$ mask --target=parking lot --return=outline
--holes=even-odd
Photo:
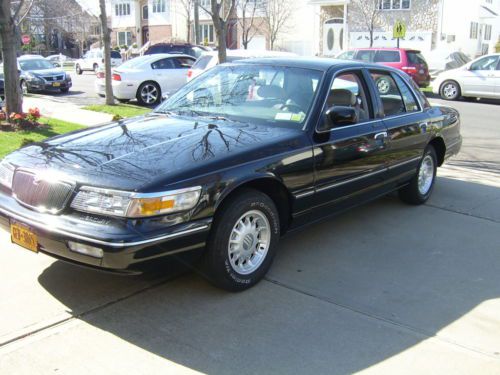
[[[450,104],[462,113],[464,145],[461,153],[439,170],[434,194],[426,205],[418,207],[403,205],[394,194],[284,238],[279,253],[267,278],[253,289],[239,294],[230,294],[212,287],[193,271],[178,276],[171,270],[135,277],[114,276],[76,267],[41,254],[35,254],[11,244],[8,232],[0,232],[0,293],[2,300],[0,327],[0,373],[112,373],[199,372],[212,374],[289,373],[342,374],[361,372],[372,374],[409,373],[498,374],[500,370],[500,234],[500,106],[496,103],[464,101]],[[74,89],[66,98],[73,102],[103,101],[93,93],[93,73],[74,77]]]

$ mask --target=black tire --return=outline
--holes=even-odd
[[[20,83],[21,92],[23,95],[31,92],[31,89],[30,91],[29,86],[25,80],[22,80]]]
[[[417,174],[411,179],[409,184],[403,187],[399,191],[399,196],[402,201],[414,205],[420,205],[425,203],[431,195],[434,187],[437,168],[437,158],[435,150],[433,146],[429,145],[426,149],[417,169]],[[432,162],[432,179],[429,187],[422,190],[419,186],[421,172],[424,173],[423,168],[429,168],[428,163],[430,159]],[[430,171],[426,176],[431,176]],[[423,185],[422,188],[427,186]]]
[[[77,75],[81,75],[83,72],[84,71],[80,68],[79,64],[76,64],[75,69],[75,71]]]
[[[460,86],[456,81],[451,80],[447,80],[441,84],[439,92],[442,99],[446,100],[450,100],[450,101],[459,99],[461,95],[461,91]]]
[[[62,88],[59,90],[63,93],[68,93],[70,89],[68,88]]]
[[[99,66],[98,68],[98,64],[94,64],[93,67],[94,74],[95,73],[97,73]]]
[[[158,105],[161,101],[162,97],[161,92],[161,90],[159,86],[156,82],[148,81],[149,82],[145,82],[140,85],[137,91],[136,98],[139,104],[145,106],[153,106]],[[150,90],[152,90],[153,87],[156,91],[154,100],[149,101],[144,97],[143,92],[147,87],[149,91]]]
[[[202,260],[202,270],[205,277],[216,286],[226,290],[235,292],[247,289],[255,285],[264,277],[271,265],[277,250],[280,234],[279,214],[273,201],[264,193],[251,189],[245,189],[224,203],[220,210],[216,215],[207,244],[206,251]],[[233,230],[245,215],[249,215],[248,223],[256,223],[258,229],[263,217],[267,218],[268,230],[258,231],[259,235],[246,242],[246,235],[241,242],[243,247],[248,246],[240,253],[246,252],[247,256],[255,261],[256,268],[245,274],[235,268],[234,262],[249,265],[248,260],[241,261],[236,255],[230,256],[230,238],[236,234]],[[256,253],[248,254],[258,248],[262,231],[265,237],[264,241],[269,244],[266,252],[258,261]],[[261,215],[261,219],[251,219],[252,215]]]

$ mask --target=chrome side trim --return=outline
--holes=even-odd
[[[112,242],[104,241],[72,233],[61,229],[45,227],[43,223],[40,223],[33,220],[22,217],[0,207],[0,212],[15,220],[41,230],[66,236],[72,239],[76,239],[100,245],[119,248],[142,245],[164,240],[171,239],[194,233],[208,229],[209,226],[205,224],[195,228],[188,229],[183,231],[147,239],[146,240],[131,242]]]
[[[392,169],[408,164],[414,162],[421,160],[422,157],[420,156],[405,161],[397,164],[392,165],[388,167],[389,170]]]
[[[361,175],[350,179],[341,181],[333,184],[316,189],[316,192],[320,192],[326,190],[328,190],[335,187],[340,186],[356,181],[376,175],[385,172],[387,172],[387,168],[385,168],[380,170]]]
[[[313,195],[316,192],[313,190],[312,190],[298,194],[294,195],[295,199],[298,199]]]

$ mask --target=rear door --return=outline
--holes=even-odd
[[[169,95],[176,91],[175,86],[176,86],[175,79],[175,66],[173,58],[163,58],[151,64],[154,80],[160,85],[161,93]]]
[[[322,117],[314,135],[313,151],[315,160],[316,194],[316,205],[341,202],[347,199],[354,198],[361,192],[366,192],[380,185],[384,182],[386,170],[386,156],[388,148],[386,128],[382,119],[374,119],[373,100],[370,94],[366,81],[367,76],[362,69],[354,69],[344,72],[338,73],[331,82],[329,92],[322,111]],[[337,106],[355,108],[359,117],[358,122],[352,125],[337,127],[330,129],[324,126],[327,120],[325,114],[327,110]]]
[[[189,57],[176,57],[172,58],[175,68],[172,74],[171,81],[172,79],[171,88],[176,91],[180,88],[187,82],[188,71],[193,65],[195,61],[195,58]]]
[[[470,96],[476,95],[479,97],[495,97],[497,88],[496,78],[495,80],[499,59],[499,55],[491,55],[482,58],[472,63],[469,68],[462,71],[461,86],[464,94]]]
[[[386,158],[388,170],[387,177],[392,180],[415,171],[430,137],[428,130],[429,124],[429,117],[427,111],[419,101],[410,84],[398,74],[385,70],[370,69],[370,74],[374,88],[379,99],[378,104],[388,133],[389,149],[388,157]]]

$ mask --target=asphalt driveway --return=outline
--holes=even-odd
[[[289,373],[325,374],[368,373],[500,374],[500,125],[500,105],[460,101],[454,104],[463,114],[464,149],[462,153],[441,170],[432,199],[425,206],[411,207],[400,203],[396,196],[389,196],[288,237],[282,241],[279,254],[267,278],[256,287],[244,293],[230,294],[214,289],[193,272],[172,279],[169,273],[136,277],[113,276],[75,267],[41,254],[37,255],[12,245],[6,232],[0,232],[0,373],[119,373],[198,372],[214,374]]]

